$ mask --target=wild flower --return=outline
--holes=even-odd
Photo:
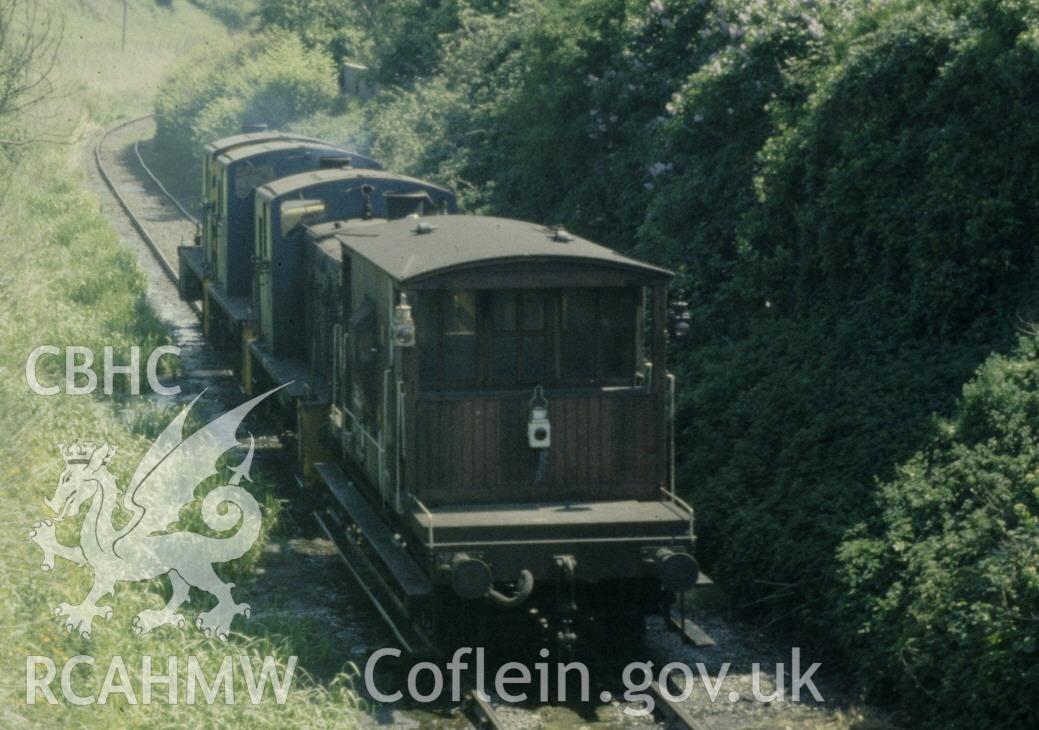
[[[817,18],[803,14],[802,18],[805,22],[808,34],[814,39],[818,39],[822,37],[824,30],[823,26]]]
[[[655,178],[662,174],[669,172],[673,169],[673,163],[656,162],[648,168],[649,175]]]

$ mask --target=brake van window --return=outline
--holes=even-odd
[[[442,310],[443,336],[443,379],[448,382],[466,382],[474,380],[476,375],[476,297],[473,291],[453,291],[447,293]]]
[[[447,387],[451,388],[528,386],[538,384],[549,386],[593,386],[631,383],[634,379],[640,297],[638,288],[592,288],[571,290],[543,289],[496,290],[479,292],[460,290],[423,294],[419,300],[417,327],[421,376],[426,387]]]
[[[563,381],[578,383],[607,382],[628,382],[634,376],[635,366],[637,303],[637,292],[632,289],[583,289],[562,291],[560,301],[560,376]]]
[[[492,382],[504,384],[539,382],[551,376],[546,311],[548,298],[544,290],[495,291],[490,295],[491,303],[490,369]]]

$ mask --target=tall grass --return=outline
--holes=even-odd
[[[124,697],[115,696],[104,706],[25,704],[25,664],[27,655],[49,656],[59,667],[70,655],[89,654],[97,660],[98,674],[77,669],[78,690],[97,693],[112,656],[122,656],[139,696],[141,657],[151,654],[162,667],[167,656],[196,656],[211,678],[225,655],[260,657],[272,655],[281,666],[310,639],[297,625],[258,638],[234,634],[227,645],[203,638],[197,631],[162,628],[138,640],[129,623],[138,610],[161,607],[167,588],[160,581],[137,585],[120,584],[110,602],[116,613],[109,622],[95,621],[93,636],[88,640],[66,634],[51,612],[59,602],[79,603],[91,584],[91,571],[59,560],[53,572],[40,571],[41,553],[27,538],[31,524],[49,515],[40,501],[52,494],[63,464],[54,444],[75,439],[106,440],[120,447],[111,467],[123,487],[153,437],[176,411],[171,408],[133,412],[125,417],[107,401],[93,397],[41,396],[29,392],[23,372],[27,352],[38,344],[108,346],[125,353],[134,344],[146,350],[168,339],[157,320],[141,304],[145,280],[98,211],[96,201],[81,189],[81,181],[60,150],[38,150],[22,163],[33,168],[24,185],[12,188],[3,204],[5,230],[0,246],[0,402],[0,498],[5,507],[0,534],[0,627],[0,713],[12,724],[151,727],[191,724],[207,727],[246,725],[257,727],[325,727],[350,725],[355,702],[345,677],[321,687],[299,671],[287,704],[278,707],[270,696],[260,706],[240,701],[236,706],[178,705],[129,706]],[[229,568],[223,577],[241,582],[262,554],[260,544]],[[262,478],[253,489],[265,512],[265,529],[272,529],[278,511]],[[57,382],[57,368],[40,367],[41,381]],[[199,594],[185,610],[188,618],[208,598]],[[246,689],[237,675],[236,697],[247,698]],[[99,295],[84,298],[84,291],[99,291]],[[61,538],[75,544],[73,533]]]
[[[23,374],[27,355],[37,345],[113,347],[121,363],[134,345],[146,353],[169,337],[144,300],[146,280],[99,210],[98,200],[87,192],[71,146],[37,146],[0,172],[8,182],[0,207],[0,500],[5,507],[0,522],[0,723],[4,727],[353,727],[358,705],[347,674],[321,685],[298,667],[285,705],[277,705],[269,689],[262,704],[252,705],[240,671],[234,675],[235,705],[168,704],[165,687],[157,687],[149,706],[130,704],[124,695],[114,694],[105,705],[74,706],[64,701],[56,681],[53,686],[59,704],[26,703],[26,662],[29,655],[47,656],[59,667],[72,655],[94,656],[96,667],[76,669],[72,685],[82,694],[98,693],[113,657],[122,657],[139,702],[142,657],[153,656],[157,673],[164,673],[168,656],[180,657],[180,699],[183,703],[186,659],[193,655],[211,679],[225,656],[248,656],[257,670],[263,657],[272,656],[282,674],[291,655],[304,654],[320,629],[308,623],[269,627],[260,622],[237,623],[227,643],[205,638],[195,629],[160,628],[138,638],[129,623],[140,610],[164,606],[168,589],[163,580],[117,586],[115,594],[105,599],[115,610],[109,622],[96,618],[90,639],[69,635],[52,612],[58,602],[79,603],[92,584],[92,571],[58,559],[52,572],[42,572],[40,549],[27,538],[31,524],[50,515],[41,501],[52,494],[64,464],[54,444],[76,440],[108,441],[120,448],[110,468],[123,489],[142,455],[176,409],[119,407],[128,401],[97,396],[41,396],[30,392]],[[60,75],[73,83],[72,95],[56,104],[68,103],[70,118],[85,108],[93,125],[146,108],[159,78],[169,63],[190,46],[227,39],[222,26],[190,4],[132,3],[126,53],[119,51],[121,3],[111,0],[59,4],[68,14]],[[264,531],[256,546],[238,561],[216,567],[224,579],[243,583],[262,557],[264,540],[277,523],[278,511],[270,483],[261,474],[251,488],[264,514]],[[41,360],[38,377],[49,384],[62,377],[61,357]],[[211,597],[197,592],[182,611],[190,623]],[[79,520],[64,520],[58,538],[73,545]]]
[[[150,109],[156,88],[170,65],[189,51],[202,47],[218,47],[229,42],[229,31],[222,23],[199,8],[186,2],[177,2],[166,5],[149,1],[129,2],[125,50],[122,45],[122,23],[123,3],[119,0],[42,0],[54,11],[66,15],[65,32],[60,54],[61,72],[67,84],[69,112],[84,106],[91,119],[101,124],[135,113],[142,113]]]

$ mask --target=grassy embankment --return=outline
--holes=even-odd
[[[132,8],[127,50],[120,53],[120,2],[96,1],[61,5],[67,14],[64,44],[58,74],[70,94],[51,106],[53,127],[68,133],[70,145],[32,146],[2,172],[10,183],[0,204],[0,497],[6,505],[0,541],[0,627],[0,716],[5,727],[170,727],[174,726],[329,727],[350,724],[351,692],[343,680],[319,687],[298,670],[286,705],[277,706],[269,688],[261,705],[251,704],[240,671],[235,676],[236,705],[168,705],[165,685],[155,686],[152,704],[131,706],[123,694],[113,694],[105,705],[73,706],[63,701],[56,681],[57,706],[25,704],[25,668],[27,655],[49,656],[60,669],[67,658],[81,653],[95,657],[96,667],[77,667],[71,683],[80,694],[98,694],[113,656],[122,656],[138,703],[141,699],[142,656],[155,657],[155,674],[166,673],[166,656],[180,657],[180,700],[183,704],[186,658],[194,655],[211,679],[226,655],[260,658],[271,654],[282,668],[290,654],[304,655],[317,627],[304,624],[265,633],[255,619],[245,629],[254,635],[232,635],[228,644],[202,638],[197,631],[162,628],[138,639],[129,623],[141,609],[161,607],[167,588],[159,582],[120,586],[109,601],[116,613],[108,623],[96,619],[91,639],[68,635],[51,611],[60,602],[78,603],[91,585],[91,570],[58,560],[53,572],[40,571],[41,551],[26,538],[32,523],[49,515],[40,500],[53,494],[62,465],[55,443],[77,440],[109,441],[120,449],[110,468],[123,488],[149,443],[174,410],[165,408],[144,419],[117,405],[120,400],[101,396],[40,396],[29,393],[23,373],[27,354],[36,345],[114,347],[119,362],[125,362],[132,344],[147,352],[168,336],[144,301],[145,278],[99,211],[97,199],[85,190],[84,173],[77,167],[74,139],[87,139],[99,124],[149,108],[153,90],[168,64],[195,45],[228,43],[226,28],[187,3]],[[262,540],[237,563],[217,568],[228,579],[241,581],[260,558]],[[275,529],[273,503],[261,481],[255,492],[265,512],[265,531]],[[54,383],[62,372],[55,357],[40,366],[41,379]],[[189,621],[208,605],[203,594],[194,594],[185,614]],[[74,543],[80,520],[65,520],[59,537]]]

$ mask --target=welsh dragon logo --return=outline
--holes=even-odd
[[[251,610],[247,603],[236,603],[232,596],[233,583],[224,583],[213,570],[213,563],[227,562],[244,555],[258,538],[262,518],[256,501],[239,483],[248,478],[255,448],[251,435],[248,451],[225,484],[215,487],[204,496],[200,509],[202,520],[215,532],[239,528],[228,538],[217,538],[186,531],[172,531],[184,507],[195,499],[196,487],[218,473],[217,462],[231,448],[245,446],[236,439],[236,431],[248,413],[278,387],[230,410],[185,438],[183,432],[185,420],[201,394],[179,412],[153,443],[137,467],[124,494],[107,468],[117,452],[113,445],[88,443],[58,444],[65,466],[53,496],[43,502],[56,516],[34,524],[28,535],[43,551],[42,571],[52,570],[57,556],[80,566],[89,564],[95,574],[92,588],[78,606],[62,602],[53,610],[68,630],[89,638],[94,617],[112,618],[112,607],[97,603],[121,581],[143,581],[166,575],[173,591],[166,607],[141,611],[132,621],[136,633],[140,636],[166,624],[182,628],[186,621],[177,609],[188,600],[190,585],[216,596],[217,606],[197,616],[196,625],[204,634],[226,640],[233,620],[238,614],[248,618]],[[76,517],[87,502],[90,506],[82,523],[79,546],[60,544],[55,533],[56,522]],[[112,516],[118,503],[131,517],[118,529]]]

